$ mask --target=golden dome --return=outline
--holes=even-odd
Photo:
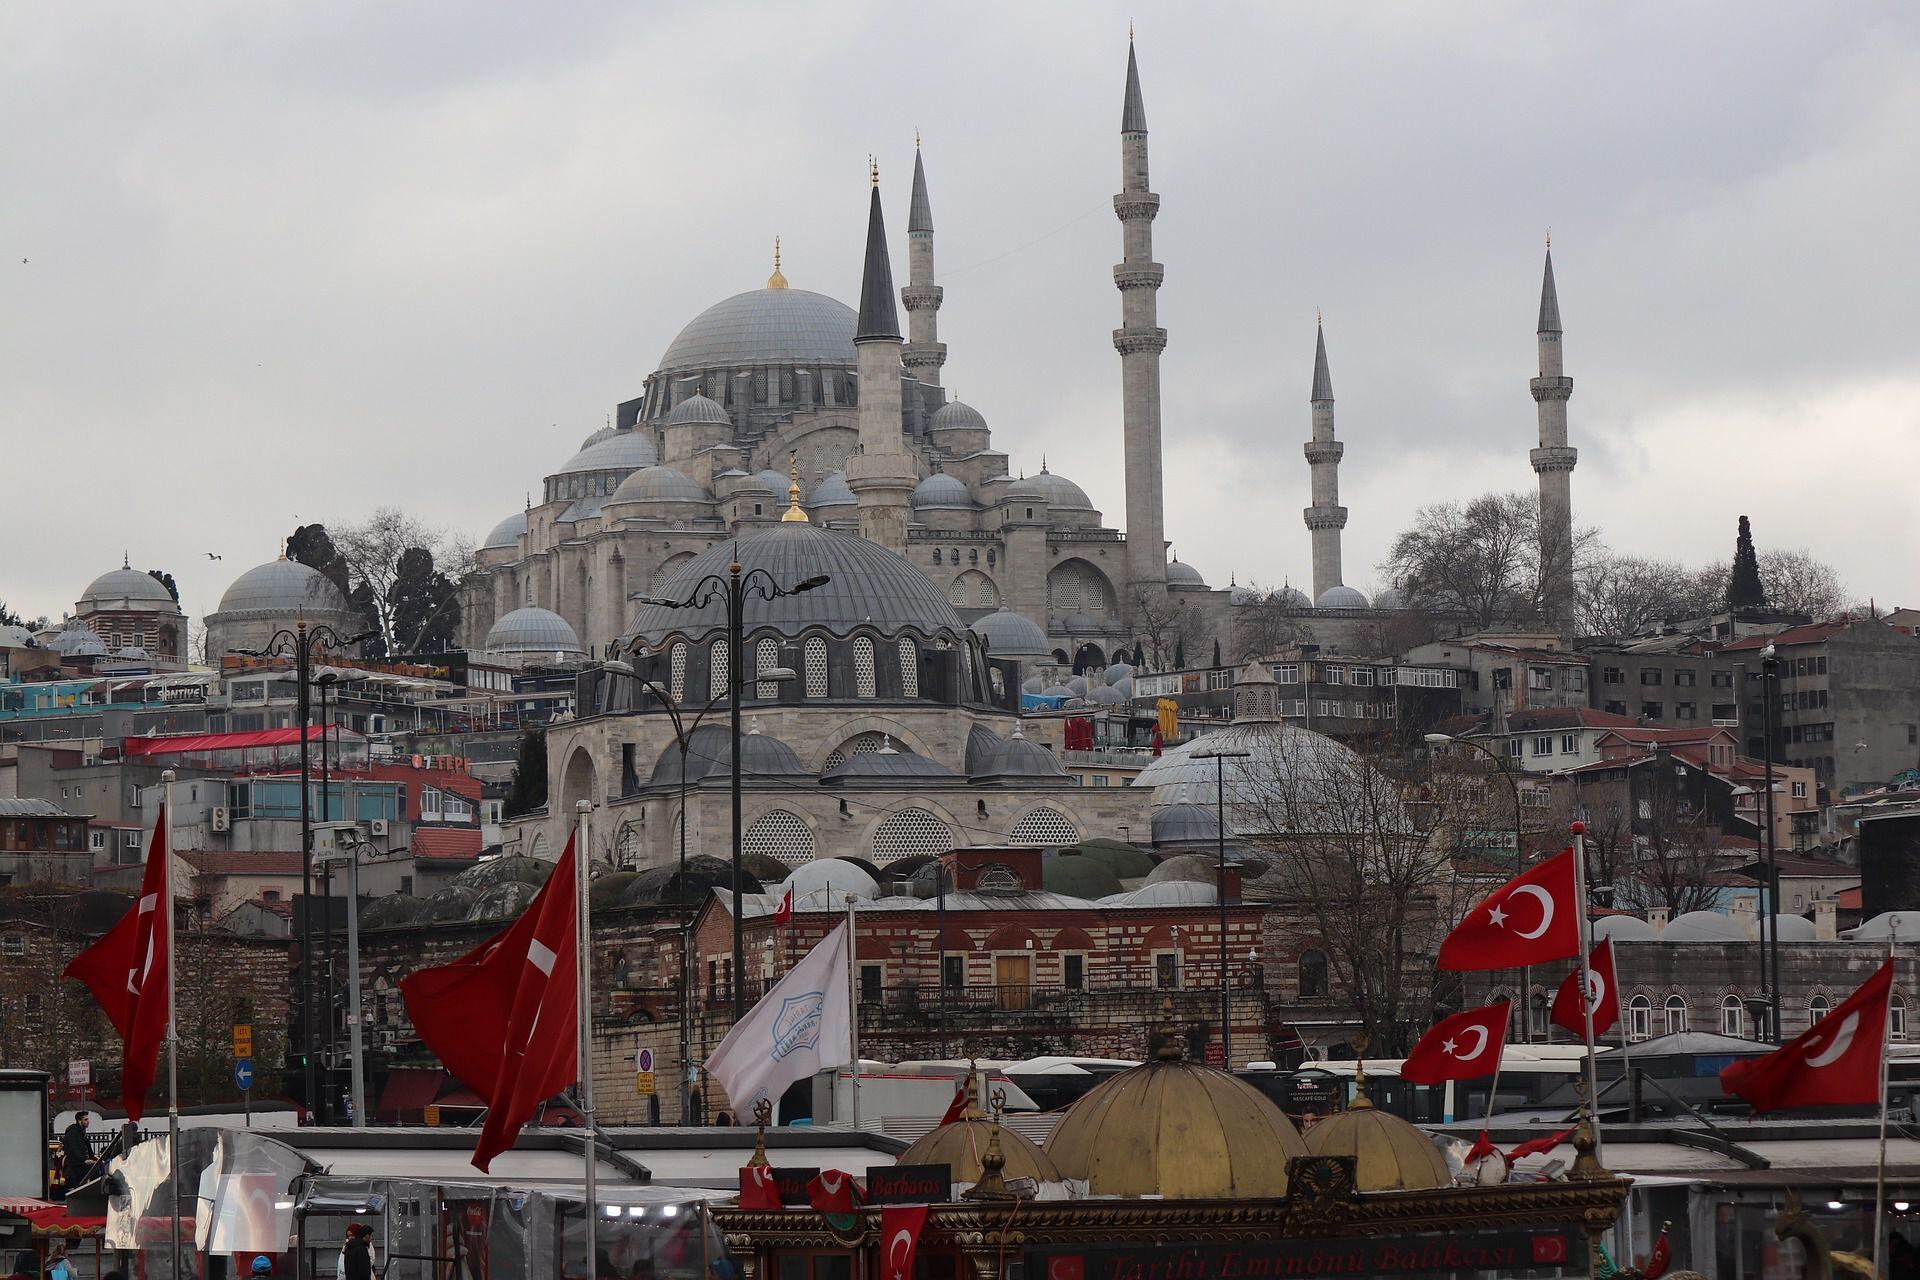
[[[1236,1198],[1284,1196],[1288,1159],[1309,1154],[1301,1135],[1278,1107],[1255,1088],[1218,1069],[1164,1057],[1113,1076],[1073,1103],[1045,1146],[1046,1153],[1067,1178],[1085,1180],[1095,1195],[1159,1195],[1169,1198]]]
[[[1315,1155],[1355,1156],[1357,1188],[1367,1192],[1428,1190],[1448,1186],[1452,1175],[1438,1147],[1411,1123],[1375,1108],[1366,1094],[1363,1080],[1348,1110],[1318,1122],[1306,1135],[1306,1147]]]
[[[948,1164],[954,1183],[978,1183],[982,1173],[982,1159],[988,1148],[993,1122],[972,1115],[938,1127],[920,1138],[896,1158],[901,1165]],[[1005,1180],[1026,1177],[1042,1182],[1061,1182],[1064,1178],[1048,1154],[1023,1135],[1003,1126],[1000,1130],[1000,1148],[1005,1161],[1000,1174]]]

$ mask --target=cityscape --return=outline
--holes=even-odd
[[[1280,100],[1355,141],[1386,103],[1498,131],[1512,96],[1555,82],[1469,53],[1463,28],[1413,71],[1406,45],[1432,19],[1356,8],[1295,30],[1278,9],[1037,14],[1008,64],[931,12],[910,42],[789,14],[5,17],[28,74],[10,100],[67,103],[26,165],[75,192],[114,164],[127,189],[241,204],[155,240],[93,350],[69,346],[95,272],[133,250],[79,257],[46,191],[7,238],[29,313],[1,392],[19,511],[0,559],[0,1262],[22,1279],[1239,1280],[1248,1276],[1831,1278],[1920,1275],[1920,581],[1911,574],[1911,352],[1886,282],[1912,275],[1912,246],[1851,257],[1869,228],[1914,211],[1920,185],[1903,157],[1858,222],[1781,248],[1774,286],[1720,286],[1707,311],[1744,332],[1759,309],[1800,305],[1852,347],[1733,352],[1703,334],[1699,388],[1658,406],[1674,323],[1657,296],[1771,267],[1740,224],[1716,246],[1671,228],[1727,213],[1702,141],[1741,165],[1755,225],[1822,186],[1854,196],[1885,111],[1866,85],[1920,58],[1920,24],[1863,7],[1818,35],[1775,13],[1727,50],[1726,86],[1780,85],[1797,55],[1826,90],[1738,128],[1720,105],[1624,160],[1607,124],[1513,124],[1516,147],[1564,127],[1580,156],[1662,192],[1660,218],[1707,264],[1677,273],[1645,199],[1591,203],[1584,178],[1501,179],[1538,227],[1466,216],[1482,197],[1429,190],[1430,276],[1382,281],[1341,259],[1416,210],[1274,206],[1272,239],[1230,205],[1306,124],[1267,122]],[[223,123],[156,174],[156,150],[104,138],[116,94],[198,65]],[[1469,172],[1488,159],[1441,121],[1291,171],[1337,204],[1395,165]],[[94,480],[83,522],[30,482],[96,412],[90,370],[157,428],[74,469]],[[723,98],[749,40],[759,66],[735,100],[609,105],[614,54],[700,69]],[[1526,15],[1527,36],[1588,70],[1623,67],[1646,15]],[[307,133],[324,174],[343,137],[367,148],[335,197],[253,142],[253,130]],[[585,223],[619,271],[561,269],[577,182],[631,217]],[[262,320],[250,346],[209,298],[243,297],[265,279],[316,327]],[[650,159],[644,192],[591,165],[611,111]],[[1579,107],[1619,102],[1620,129],[1649,126],[1634,85],[1574,82]],[[128,51],[132,87],[75,97],[110,45]],[[1632,76],[1721,38],[1702,14]],[[222,423],[208,436],[170,424],[189,388]],[[1049,65],[1016,116],[980,97]],[[328,340],[337,293],[390,275]],[[785,107],[760,83],[783,61],[803,89]],[[1335,49],[1370,75],[1342,84],[1314,62]],[[84,233],[112,239],[122,197],[98,204]],[[185,246],[215,232],[232,259],[213,268]],[[1831,252],[1830,278],[1811,289],[1799,260]],[[483,340],[468,312],[506,287]]]

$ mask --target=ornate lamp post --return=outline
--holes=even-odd
[[[1232,1072],[1230,992],[1227,934],[1227,878],[1228,864],[1226,858],[1224,797],[1224,760],[1250,758],[1251,753],[1243,750],[1199,750],[1191,758],[1214,761],[1216,777],[1216,893],[1218,909],[1218,961],[1220,980],[1221,1033],[1223,1052],[1223,1069]]]

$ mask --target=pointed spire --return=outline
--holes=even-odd
[[[1561,321],[1551,255],[1550,235],[1546,252],[1539,318],[1537,333],[1562,333]]]
[[[916,149],[908,227],[909,234],[930,233],[934,230],[918,136],[916,131]]]
[[[901,341],[878,182],[877,165],[870,162],[871,191],[867,245],[855,342],[870,340]]]
[[[1316,351],[1310,402],[1330,401],[1334,399],[1332,390],[1327,358],[1323,326],[1317,317]]]
[[[1136,59],[1130,27],[1129,51],[1121,131],[1123,134],[1136,133],[1144,134],[1148,131],[1140,85]]]
[[[774,249],[774,262],[773,271],[768,279],[766,287],[770,289],[785,289],[789,287],[788,282],[781,269],[781,244],[780,237],[776,234]]]

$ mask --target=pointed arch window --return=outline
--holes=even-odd
[[[906,697],[914,698],[919,696],[918,661],[918,651],[914,640],[906,636],[901,636],[898,641],[902,694]]]
[[[712,641],[709,653],[709,686],[708,697],[719,698],[727,693],[729,682],[729,663],[730,657],[729,642],[724,638]]]
[[[804,646],[805,690],[807,698],[824,698],[828,696],[829,688],[826,644],[823,638],[816,636],[808,639]]]
[[[852,649],[856,688],[856,696],[860,698],[874,698],[876,694],[876,684],[875,651],[872,639],[866,636],[857,636],[853,641]]]

